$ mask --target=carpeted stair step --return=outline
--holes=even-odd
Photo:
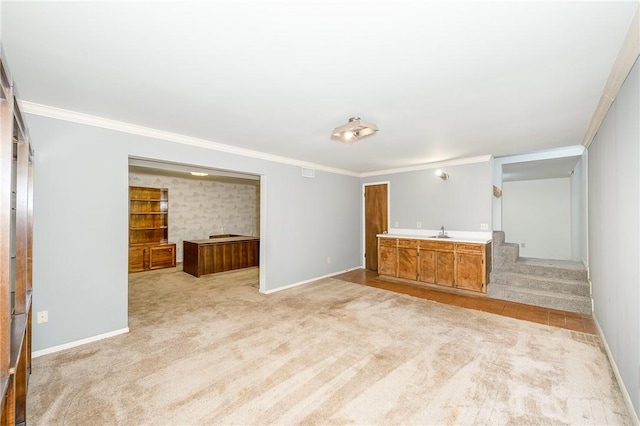
[[[590,297],[590,288],[589,283],[585,280],[576,280],[546,277],[537,275],[529,275],[506,271],[491,272],[490,283],[499,284],[544,291],[572,295]]]
[[[562,294],[545,291],[494,283],[489,283],[487,290],[487,296],[497,299],[510,301],[565,311],[586,314],[592,313],[591,299],[587,296],[581,296]]]
[[[505,241],[505,232],[503,231],[493,231],[492,241],[494,246],[500,245],[504,243]]]
[[[515,243],[505,243],[505,233],[502,231],[493,231],[493,254],[492,259],[494,268],[503,269],[509,269],[507,268],[519,258],[519,245]]]
[[[568,280],[587,280],[587,273],[586,269],[582,263],[578,262],[559,260],[528,258],[522,257],[508,267],[508,271],[526,275],[534,275],[544,277]]]
[[[501,268],[508,268],[512,264],[518,260],[519,254],[519,248],[518,244],[514,243],[501,243],[503,244],[493,246],[493,263],[494,267]]]

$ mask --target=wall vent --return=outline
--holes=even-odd
[[[315,169],[311,168],[302,167],[302,176],[308,178],[315,178]]]

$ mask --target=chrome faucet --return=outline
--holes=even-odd
[[[440,234],[439,232],[439,237],[442,237],[446,235],[445,228],[443,225],[441,228]]]

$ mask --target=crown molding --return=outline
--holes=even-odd
[[[636,9],[628,30],[612,68],[609,76],[581,144],[588,148],[595,137],[618,93],[632,68],[640,55],[640,4]]]
[[[310,168],[331,173],[360,178],[374,176],[399,173],[442,167],[477,163],[489,161],[492,157],[491,155],[436,162],[413,166],[361,173],[340,169],[252,150],[232,146],[207,140],[183,135],[96,116],[26,101],[22,102],[25,113],[82,124],[167,141],[204,148],[251,158],[263,160],[300,167]]]
[[[486,156],[481,156],[458,159],[441,161],[400,168],[389,169],[372,172],[361,173],[359,177],[368,177],[392,174],[415,171],[444,167],[448,167],[469,164],[487,162],[494,158],[490,155],[484,155]]]
[[[359,173],[289,158],[237,147],[207,140],[183,135],[105,118],[77,112],[26,101],[21,101],[26,113],[112,130],[142,136],[209,149],[241,156],[301,167],[312,168],[331,173],[356,177],[360,177]]]

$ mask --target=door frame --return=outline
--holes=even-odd
[[[390,228],[391,219],[390,212],[391,212],[390,205],[390,199],[391,185],[390,181],[380,181],[376,182],[368,182],[362,184],[361,193],[361,263],[361,268],[366,270],[366,260],[364,256],[366,249],[366,234],[365,199],[365,187],[369,186],[385,184],[387,185],[387,230],[391,229]]]

